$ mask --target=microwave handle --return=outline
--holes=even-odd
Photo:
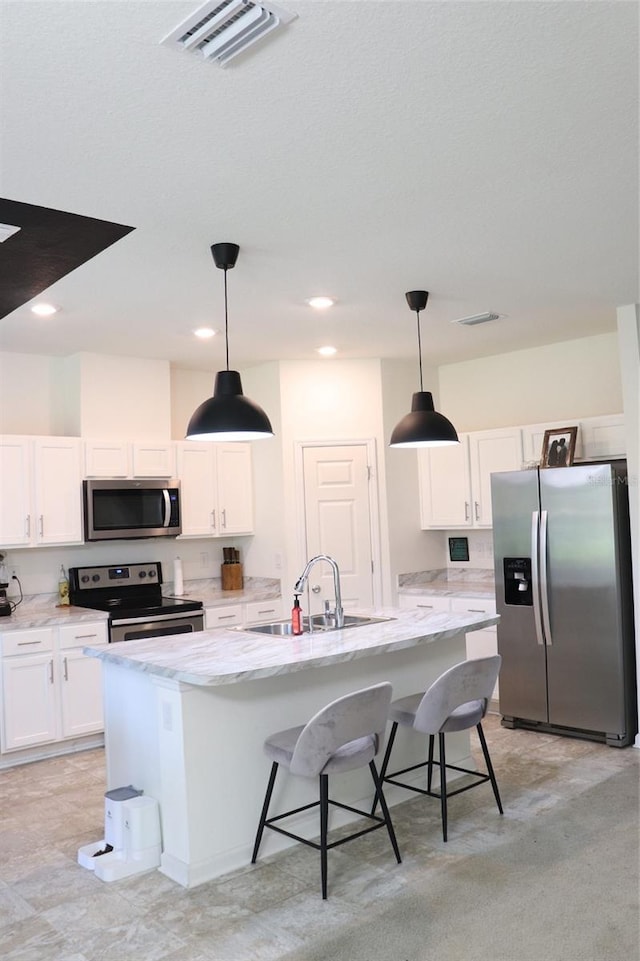
[[[170,526],[171,514],[171,506],[169,492],[167,488],[164,488],[162,492],[163,494],[165,506],[164,516],[163,527],[167,528]]]

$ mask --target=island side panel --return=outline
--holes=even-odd
[[[465,657],[464,634],[412,648],[269,678],[212,687],[194,686],[109,664],[105,674],[107,715],[107,755],[109,788],[132,783],[160,802],[163,837],[162,872],[188,888],[248,864],[270,765],[261,748],[269,733],[303,723],[330,700],[365,686],[389,679],[396,698],[426,687],[442,672]],[[331,797],[366,809],[372,800],[371,778],[367,770],[331,778]],[[317,783],[280,772],[273,804],[279,810],[298,806],[317,798]],[[394,767],[416,763],[425,757],[426,739],[412,732],[400,732]],[[469,735],[463,731],[448,742],[449,759],[454,763],[469,764]],[[270,832],[266,832],[261,857],[294,842]],[[389,786],[387,793],[391,804],[409,799],[408,792]],[[317,835],[317,815],[306,814],[303,825],[310,836]],[[348,814],[332,813],[332,825],[343,823]]]

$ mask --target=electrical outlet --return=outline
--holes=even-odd
[[[208,552],[201,552],[200,556],[201,562],[201,568],[208,568],[210,564],[210,556]]]
[[[14,578],[19,578],[19,569],[15,567],[11,567],[11,577]]]

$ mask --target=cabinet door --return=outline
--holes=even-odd
[[[497,640],[497,627],[490,627],[466,633],[466,651],[467,659],[471,659],[494,655],[498,653]],[[495,614],[496,610],[495,601],[467,598],[451,598],[451,611]],[[498,698],[499,690],[499,682],[497,682],[494,692],[494,698]]]
[[[575,459],[593,460],[626,457],[626,439],[624,414],[589,418],[579,422],[578,439],[582,440],[582,452]]]
[[[281,597],[269,600],[250,602],[245,605],[245,614],[243,623],[250,625],[264,623],[269,623],[283,618],[283,606]]]
[[[2,738],[2,751],[9,751],[57,740],[57,705],[54,681],[54,662],[52,653],[37,654],[3,658],[2,667],[3,713]]]
[[[213,536],[216,532],[217,516],[215,498],[215,455],[212,443],[199,443],[187,441],[177,446],[177,473],[181,486],[182,536]]]
[[[133,443],[132,448],[132,477],[161,477],[172,478],[175,472],[175,453],[173,444],[169,443],[147,442],[149,443]]]
[[[129,453],[129,444],[125,442],[113,441],[86,441],[84,445],[85,462],[84,467],[85,478],[127,478],[130,472]]]
[[[459,444],[444,447],[418,450],[421,525],[422,529],[437,528],[459,528],[471,526],[472,522],[468,442],[466,435],[461,435]]]
[[[34,447],[35,501],[35,543],[39,545],[71,543],[82,543],[81,456],[81,442],[77,438],[49,437],[36,439]]]
[[[60,651],[58,656],[61,712],[61,734],[62,738],[79,737],[90,733],[101,732],[104,728],[102,676],[102,662],[98,659],[84,655],[81,648],[71,648]]]
[[[0,543],[3,547],[29,545],[33,526],[31,499],[32,490],[31,479],[31,443],[28,438],[6,435],[0,438]]]
[[[492,527],[491,490],[491,473],[518,470],[522,467],[522,438],[520,429],[510,429],[475,432],[469,435],[469,442],[471,477],[471,486],[473,497],[473,526],[478,527]]]
[[[251,448],[249,444],[216,444],[217,468],[217,482],[219,521],[217,531],[220,536],[253,532],[253,490]]]

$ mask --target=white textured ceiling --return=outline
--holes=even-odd
[[[442,363],[615,330],[615,306],[638,301],[638,5],[634,2],[434,2],[278,0],[299,18],[224,69],[160,45],[159,41],[198,5],[198,1],[0,0],[1,197],[134,226],[132,233],[49,288],[46,296],[64,308],[54,320],[35,319],[25,305],[0,321],[0,350],[54,354],[93,351],[165,358],[183,366],[215,368],[224,364],[224,339],[197,343],[190,333],[196,325],[223,326],[223,279],[208,251],[213,242],[232,241],[241,246],[237,267],[228,274],[232,368],[278,359],[315,357],[313,347],[333,342],[345,357],[415,357],[415,317],[404,302],[405,291],[422,287],[432,295],[422,321],[424,362]],[[489,309],[509,316],[490,325],[460,329],[448,321]],[[333,295],[339,303],[328,313],[317,315],[303,301],[318,292]]]

